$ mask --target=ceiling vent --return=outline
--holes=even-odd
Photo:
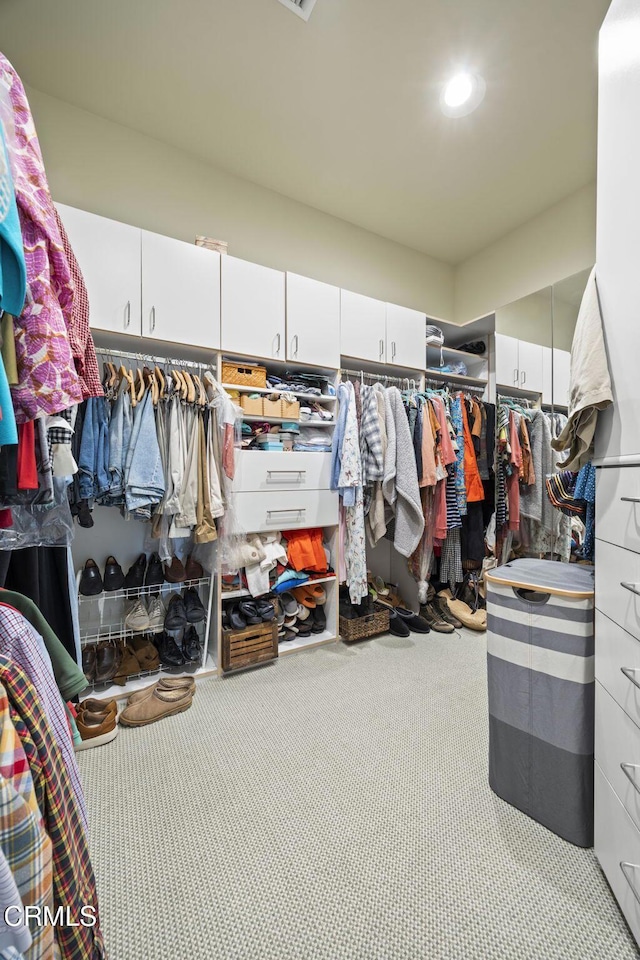
[[[315,4],[317,0],[279,0],[283,5],[306,21],[309,19]]]

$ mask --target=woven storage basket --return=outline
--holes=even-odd
[[[266,368],[262,366],[244,365],[222,360],[222,379],[223,383],[235,384],[245,386],[252,386],[258,388],[266,388]]]
[[[367,616],[350,619],[340,616],[339,619],[339,629],[341,638],[346,642],[350,642],[368,638],[389,631],[389,611],[379,611],[375,613]]]

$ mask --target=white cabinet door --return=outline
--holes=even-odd
[[[409,368],[424,369],[426,365],[426,335],[425,331],[426,315],[415,310],[387,303],[386,308],[386,359],[389,363]]]
[[[543,347],[543,379],[542,400],[543,404],[550,405],[553,403],[553,352],[551,347]]]
[[[518,386],[520,377],[519,362],[519,341],[515,338],[501,334],[495,334],[495,340],[496,362],[496,381],[499,385],[508,386]]]
[[[553,348],[553,403],[567,408],[569,404],[570,378],[570,352],[556,348]]]
[[[386,304],[378,300],[345,290],[341,290],[341,329],[340,340],[342,356],[352,357],[377,362],[385,362],[386,324]]]
[[[520,378],[519,385],[522,389],[533,392],[542,394],[543,390],[543,347],[539,344],[535,344],[524,341],[519,341],[519,362]]]
[[[179,240],[142,230],[142,334],[146,337],[216,349],[220,347],[220,254]]]
[[[292,273],[286,273],[286,358],[291,361],[337,369],[340,365],[340,288]]]
[[[285,273],[280,271],[225,255],[221,259],[221,345],[223,350],[235,353],[259,357],[285,359]]]
[[[99,329],[141,336],[141,231],[137,228],[61,204],[56,204],[85,281],[89,298],[91,326]]]

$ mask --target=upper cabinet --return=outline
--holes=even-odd
[[[341,290],[341,327],[340,342],[342,355],[355,358],[395,365],[418,370],[424,368],[426,360],[425,329],[426,315],[414,310],[381,301],[348,291]]]
[[[65,227],[85,281],[89,298],[91,326],[112,332],[141,335],[141,262],[140,229],[61,204],[57,204],[58,211]]]
[[[340,352],[344,356],[377,362],[385,362],[386,340],[386,306],[384,302],[346,290],[341,290],[341,307]]]
[[[285,323],[285,273],[226,255],[221,258],[221,345],[223,350],[235,353],[284,360],[286,356]]]
[[[334,286],[292,273],[286,273],[286,360],[329,368],[338,368],[340,364],[340,289]]]
[[[214,349],[220,348],[220,253],[147,231],[142,231],[142,336]]]
[[[426,348],[425,335],[426,315],[415,310],[387,303],[386,308],[386,362],[409,368],[421,368],[425,366],[426,360]]]
[[[516,338],[496,332],[495,339],[495,356],[496,380],[499,385],[519,386],[520,373],[519,366],[519,342]]]
[[[542,394],[544,389],[544,379],[543,363],[544,349],[541,344],[533,343],[502,334],[496,334],[496,380],[498,385],[515,387],[529,392]]]

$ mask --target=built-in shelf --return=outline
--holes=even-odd
[[[80,696],[81,700],[87,697],[102,700],[124,700],[134,693],[147,688],[156,683],[163,677],[181,677],[192,676],[196,681],[200,679],[218,674],[217,666],[213,657],[209,655],[205,664],[201,667],[188,669],[163,667],[159,670],[148,672],[128,679],[124,686],[114,684],[93,687],[89,684]]]
[[[438,369],[428,368],[426,374],[427,379],[437,379],[443,382],[453,382],[471,386],[486,387],[488,382],[487,378],[481,378],[449,372],[444,372]]]
[[[457,348],[442,346],[442,347],[431,344],[427,340],[427,348],[443,354],[449,354],[463,359],[471,363],[488,362],[488,353],[480,354],[472,353],[467,351],[463,351]]]
[[[331,575],[321,578],[315,578],[304,581],[292,581],[290,589],[294,589],[296,586],[305,587],[314,584],[332,582],[336,579],[335,573]],[[230,591],[221,590],[221,598],[223,602],[230,599],[246,597],[251,595],[249,590],[245,588],[240,588]]]
[[[334,426],[335,422],[333,419],[329,421],[327,420],[314,419],[310,420],[301,420],[290,418],[272,417],[268,415],[243,415],[244,422],[265,422],[281,424],[288,423],[294,423],[301,426],[328,427]]]
[[[279,641],[279,655],[280,657],[306,649],[310,649],[335,642],[337,638],[331,630],[326,630],[318,634],[313,634],[303,637],[297,635],[292,641]]]
[[[311,394],[288,390],[273,388],[258,388],[251,386],[228,383],[224,383],[221,385],[226,391],[233,390],[243,393],[266,395],[275,394],[290,393],[300,400],[307,400],[311,402],[326,403],[334,402],[337,398],[336,396]]]

